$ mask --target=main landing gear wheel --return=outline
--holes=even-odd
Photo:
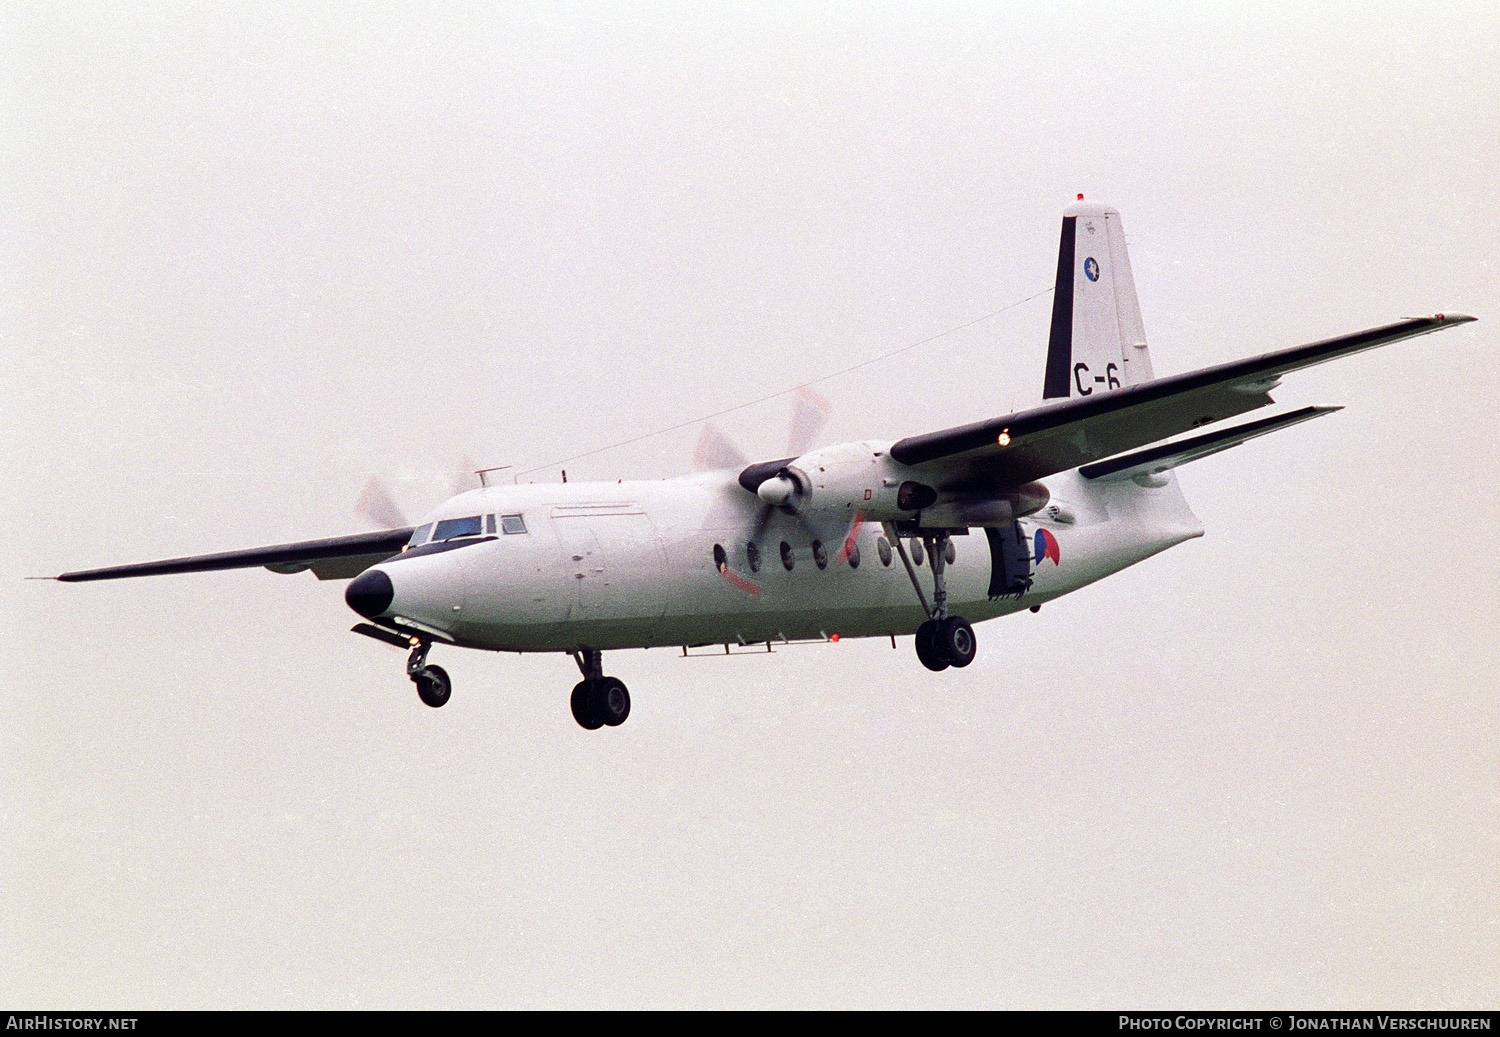
[[[974,660],[977,648],[977,642],[971,625],[961,617],[954,616],[925,622],[918,629],[915,636],[916,653],[924,666],[936,672],[951,667],[963,668]]]
[[[451,695],[451,681],[447,673],[439,666],[433,665],[419,668],[411,677],[416,686],[421,701],[429,707],[437,708],[446,704]]]
[[[936,642],[936,635],[938,631],[939,621],[929,620],[920,625],[915,635],[916,654],[923,665],[930,670],[940,672],[952,664],[940,650]]]
[[[620,726],[630,714],[631,700],[625,685],[617,678],[605,676],[602,671],[602,653],[596,649],[582,648],[572,654],[584,678],[573,690],[570,703],[574,718],[585,730],[595,730],[602,726]]]
[[[574,718],[585,730],[595,730],[603,726],[616,727],[623,723],[630,713],[631,701],[627,688],[619,679],[610,677],[581,681],[573,690],[570,703]]]
[[[586,730],[595,730],[602,726],[604,721],[594,708],[594,689],[595,681],[585,680],[576,685],[571,695],[570,704],[573,715],[578,724]]]
[[[919,626],[915,634],[915,650],[921,663],[930,670],[938,672],[951,666],[961,668],[970,664],[975,657],[977,642],[971,625],[961,617],[948,615],[946,571],[952,549],[950,535],[952,531],[940,529],[923,535],[927,555],[930,559],[933,578],[933,601],[929,606],[907,552],[893,523],[884,523],[887,539],[896,546],[918,598],[929,618]]]
[[[628,718],[631,707],[631,700],[626,686],[618,678],[606,677],[596,683],[595,694],[596,715],[600,717],[606,726],[617,727]]]
[[[933,640],[933,644],[948,663],[957,668],[965,667],[973,661],[977,648],[977,642],[971,625],[963,617],[952,616],[937,622]]]

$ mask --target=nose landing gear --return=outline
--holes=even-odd
[[[409,676],[416,686],[421,701],[429,707],[437,708],[445,705],[451,696],[451,680],[444,669],[436,665],[429,666],[424,663],[432,642],[424,639],[414,646],[408,659],[407,670]]]
[[[585,679],[573,688],[570,703],[574,718],[585,730],[595,730],[603,726],[617,727],[628,718],[631,706],[629,691],[620,679],[602,675],[602,652],[585,648],[573,655]]]

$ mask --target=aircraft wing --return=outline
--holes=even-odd
[[[263,566],[275,572],[290,573],[311,569],[319,579],[348,579],[372,565],[400,551],[410,538],[414,526],[361,534],[248,549],[65,573],[55,578],[64,582],[79,582],[176,573],[213,571]]]
[[[1440,315],[1414,318],[1370,330],[1154,380],[1117,391],[1062,400],[1001,417],[900,440],[891,447],[891,456],[901,463],[929,471],[936,487],[945,492],[999,491],[1107,458],[1273,403],[1269,393],[1284,374],[1361,351],[1475,320],[1468,315]]]

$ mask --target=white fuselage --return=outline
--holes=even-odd
[[[927,618],[900,557],[882,549],[883,527],[841,516],[822,547],[826,568],[816,565],[813,541],[831,526],[771,509],[737,483],[735,473],[722,471],[662,481],[491,486],[453,497],[428,517],[427,522],[475,515],[509,517],[525,532],[496,532],[435,552],[412,551],[377,565],[390,578],[394,595],[384,615],[456,645],[492,650],[541,651],[718,644],[910,634]],[[1055,505],[1021,521],[1028,542],[1039,540],[1031,587],[1022,594],[990,599],[992,554],[983,528],[953,539],[955,561],[947,568],[948,610],[976,622],[1039,605],[1203,533],[1172,479],[1162,486],[1097,485],[1069,471],[1044,480]],[[932,577],[929,560],[914,570],[930,600]],[[746,544],[758,528],[758,571],[751,563]],[[793,567],[783,564],[783,543]]]

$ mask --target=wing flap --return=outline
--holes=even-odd
[[[1337,411],[1343,408],[1310,406],[1292,412],[1143,449],[1081,466],[1080,474],[1092,480],[1113,481],[1157,475],[1180,465],[1203,458],[1238,445],[1254,438]]]
[[[1087,464],[1271,404],[1270,392],[1283,374],[1379,346],[1472,321],[1468,315],[1442,315],[1408,319],[1390,325],[1147,382],[1117,391],[1072,398],[1001,417],[900,440],[891,447],[891,457],[911,467],[930,466],[945,489],[1013,486]]]
[[[80,582],[166,574],[213,571],[264,566],[278,572],[295,572],[309,567],[322,579],[348,578],[372,564],[399,551],[410,538],[413,528],[409,527],[354,535],[209,554],[65,573],[55,578],[64,582]],[[347,575],[323,575],[324,571],[342,573],[347,570]]]

